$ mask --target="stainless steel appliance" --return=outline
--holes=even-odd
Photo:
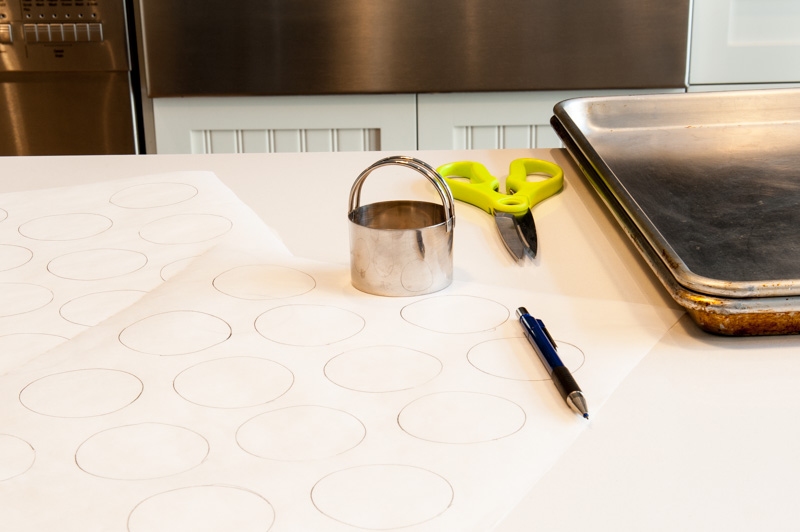
[[[147,66],[147,90],[150,97],[209,95],[283,95],[481,91],[664,88],[679,88],[685,85],[690,0],[469,0],[270,0],[204,0],[139,0]]]
[[[132,11],[124,0],[0,0],[0,155],[124,154],[137,152],[138,140],[138,86],[131,56],[128,25]]]

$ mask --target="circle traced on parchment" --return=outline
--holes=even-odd
[[[14,333],[0,336],[0,374],[23,365],[31,360],[68,340],[66,337],[44,333]]]
[[[21,266],[29,262],[33,256],[33,252],[29,249],[21,246],[2,244],[0,244],[0,272],[11,270]]]
[[[181,355],[195,353],[225,342],[233,334],[230,325],[220,318],[203,312],[187,310],[175,310],[148,316],[126,327],[119,335],[119,341],[128,348],[141,353],[163,356]]]
[[[5,210],[1,208],[0,209],[0,222],[4,221],[8,216],[8,212]]]
[[[432,520],[445,512],[453,503],[454,491],[450,483],[438,474],[416,466],[393,464],[375,464],[358,466],[330,473],[315,484],[311,492],[312,502],[321,513],[341,523],[369,530],[385,530],[413,526]]]
[[[360,316],[350,311],[333,306],[321,305],[298,304],[281,306],[262,313],[255,321],[256,330],[267,339],[280,344],[296,346],[320,346],[332,344],[349,338],[359,333],[365,327],[365,320]]]
[[[103,233],[113,226],[113,220],[103,215],[88,213],[71,213],[67,214],[50,215],[33,219],[20,225],[18,230],[21,235],[32,240],[43,241],[69,241],[87,238]]]
[[[35,462],[36,456],[34,448],[26,441],[12,435],[4,434],[0,434],[0,482],[5,481],[23,474],[31,468]]]
[[[21,390],[19,399],[23,406],[36,413],[52,417],[67,418],[84,418],[105,415],[121,410],[138,399],[143,390],[142,380],[131,374],[120,370],[100,368],[91,368],[62,372],[42,377],[30,383]]]
[[[136,290],[115,290],[89,294],[70,300],[59,309],[59,314],[66,320],[72,323],[85,326],[94,326],[138,301],[147,292]]]
[[[506,321],[510,314],[506,307],[492,300],[475,296],[459,295],[446,295],[427,298],[407,305],[401,311],[401,315],[404,320],[419,327],[436,332],[450,334],[460,334],[481,332],[494,329]]]
[[[429,265],[423,259],[416,259],[409,262],[404,265],[400,275],[400,281],[403,288],[410,292],[420,292],[429,288],[434,283],[434,275]]]
[[[509,337],[507,338],[495,339],[482,342],[472,347],[467,354],[468,361],[477,369],[487,374],[506,379],[525,381],[545,381],[551,379],[544,366],[526,338],[522,337]],[[556,339],[558,354],[565,366],[573,373],[581,367],[585,361],[585,355],[577,346]]]
[[[366,434],[366,429],[362,422],[349,413],[328,407],[313,405],[302,405],[288,407],[257,415],[240,426],[236,433],[236,441],[244,451],[259,457],[273,460],[294,461],[314,460],[328,458],[342,454],[354,448],[362,442]]]
[[[0,317],[7,317],[22,314],[43,308],[53,300],[54,296],[53,292],[47,288],[37,285],[25,283],[0,283]]]
[[[143,239],[154,244],[192,244],[211,240],[229,232],[233,225],[230,219],[218,215],[208,214],[176,214],[150,222],[140,229],[139,235]]]
[[[198,433],[183,427],[160,423],[146,422],[107,429],[90,437],[79,446],[75,454],[75,462],[81,470],[97,477],[120,480],[141,480],[163,478],[190,470],[203,462],[209,453],[209,442]]]
[[[109,200],[110,203],[122,208],[133,209],[141,209],[168,206],[178,204],[191,199],[199,193],[198,189],[191,185],[180,183],[146,183],[125,188],[113,194]]]
[[[422,440],[441,443],[468,444],[497,440],[511,435],[520,430],[526,421],[526,414],[520,406],[510,400],[489,394],[472,392],[451,392],[434,393],[418,398],[404,407],[398,416],[398,423],[405,432]]]
[[[324,367],[324,373],[327,378],[343,388],[363,392],[390,392],[411,389],[429,382],[441,373],[443,366],[439,359],[426,353],[399,346],[378,345],[359,348],[343,352],[329,360]]]
[[[149,259],[143,254],[136,251],[121,249],[94,249],[68,253],[55,258],[48,263],[47,268],[53,275],[65,279],[82,281],[101,280],[119,277],[136,271],[144,267]]]
[[[206,485],[186,487],[159,493],[140,502],[130,513],[127,524],[129,532],[174,532],[178,531],[205,532],[227,531],[246,532],[267,532],[273,525],[275,518],[275,511],[271,504],[261,496],[246,489],[233,486]]]
[[[288,368],[274,361],[254,357],[238,356],[207,361],[189,367],[177,375],[173,382],[173,387],[180,396],[195,404],[215,408],[244,408],[264,404],[274,400],[286,393],[294,383],[294,375]]]
[[[372,260],[370,251],[370,247],[364,238],[357,238],[355,242],[351,245],[351,249],[350,253],[352,269],[363,277],[371,266]]]
[[[219,291],[225,294],[240,299],[257,300],[282,299],[302,295],[312,290],[316,285],[314,278],[304,272],[291,268],[274,265],[248,265],[233,268],[217,276],[213,281],[213,286]]]
[[[161,279],[165,281],[169,280],[182,271],[198,257],[196,256],[192,256],[186,258],[177,260],[166,265],[161,269],[160,274]]]

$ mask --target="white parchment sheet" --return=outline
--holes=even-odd
[[[292,258],[272,234],[243,207],[224,216],[251,226],[201,251],[185,268],[164,279],[156,272],[136,288],[146,293],[49,350],[9,368],[0,378],[0,521],[7,530],[199,531],[377,530],[440,531],[490,530],[516,503],[589,423],[568,409],[523,336],[513,310],[522,305],[546,323],[595,412],[624,377],[677,319],[673,312],[662,308],[551,295],[459,282],[436,294],[391,299],[362,293],[350,286],[349,268]],[[136,250],[149,258],[162,248],[142,242],[140,218],[114,221],[121,237],[108,248]],[[76,282],[53,275],[46,286],[59,295]],[[113,289],[102,279],[83,281],[88,294]],[[212,202],[186,212],[215,215],[223,207]],[[80,296],[72,292],[60,298],[60,305]],[[157,259],[168,264],[185,252]],[[55,257],[75,252],[65,245]],[[98,249],[87,240],[78,249]],[[38,241],[27,246],[38,255]]]
[[[94,184],[5,194],[0,195],[0,374],[82,332],[132,303],[208,249],[230,238],[243,239],[254,231],[252,238],[263,239],[262,244],[276,252],[288,252],[276,236],[211,172],[188,171],[109,181]]]

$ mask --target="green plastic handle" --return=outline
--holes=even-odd
[[[525,213],[530,207],[527,199],[524,195],[511,196],[498,192],[499,186],[499,181],[489,173],[487,169],[480,163],[471,161],[459,161],[439,166],[436,171],[446,180],[455,199],[474,205],[492,215],[495,211],[513,213]]]
[[[511,194],[525,197],[530,207],[559,192],[563,187],[563,170],[557,164],[542,160],[530,158],[523,158],[512,161],[506,183],[506,190]],[[543,180],[535,181],[528,181],[527,177],[532,174],[544,174],[550,176]]]

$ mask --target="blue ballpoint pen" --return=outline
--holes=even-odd
[[[586,400],[580,388],[558,355],[556,349],[556,343],[550,335],[542,321],[531,316],[525,307],[519,307],[516,312],[527,338],[547,370],[560,393],[567,403],[585,418],[589,418]]]

